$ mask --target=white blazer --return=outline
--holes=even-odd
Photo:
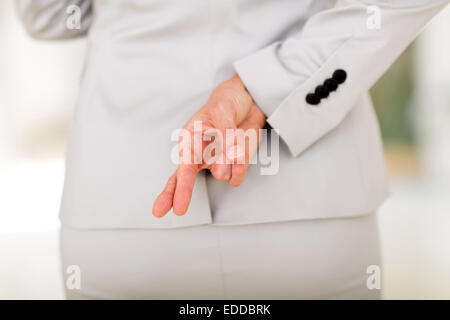
[[[337,1],[301,0],[126,0],[17,0],[19,13],[28,32],[36,38],[57,39],[77,36],[89,30],[89,50],[67,156],[66,177],[61,209],[62,224],[77,228],[166,228],[205,224],[245,224],[278,221],[358,216],[375,210],[388,195],[388,184],[377,120],[367,92],[414,38],[423,26],[447,4],[448,0]],[[269,125],[278,131],[280,139],[278,172],[273,175],[261,175],[262,164],[251,165],[245,183],[236,189],[203,173],[198,177],[189,211],[183,218],[170,213],[160,220],[151,214],[153,202],[177,166],[171,160],[171,151],[177,143],[170,138],[174,130],[181,127],[207,100],[213,88],[238,72],[254,100],[267,115]],[[68,29],[66,21],[73,12],[67,12],[67,5],[76,3],[81,9],[81,29]],[[264,149],[268,141],[263,141],[260,148]],[[377,26],[377,13],[381,23]]]

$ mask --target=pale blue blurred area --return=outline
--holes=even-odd
[[[40,42],[30,39],[24,32],[14,12],[12,0],[0,1],[0,258],[0,298],[30,298],[34,299],[63,298],[63,285],[59,261],[58,236],[58,211],[64,171],[64,155],[72,114],[74,110],[86,47],[85,38],[63,42]],[[450,299],[450,65],[450,8],[446,8],[423,33],[414,47],[414,94],[407,106],[409,121],[417,141],[414,146],[393,145],[387,140],[387,159],[392,178],[392,197],[381,207],[379,216],[384,260],[383,283],[384,297],[388,299],[443,298]],[[389,111],[382,113],[382,121],[390,119]]]

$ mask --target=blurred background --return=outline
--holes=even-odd
[[[64,154],[86,48],[85,38],[61,42],[41,42],[30,39],[25,33],[16,16],[12,0],[0,1],[0,262],[0,299],[63,299],[63,283],[59,261],[58,232],[58,212],[64,174]],[[379,215],[384,268],[382,276],[385,299],[450,299],[450,36],[450,6],[436,18],[374,87],[372,93],[381,125],[387,161],[392,183],[392,195],[381,207]]]

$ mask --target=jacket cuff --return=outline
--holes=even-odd
[[[233,63],[234,69],[241,79],[255,102],[261,109],[268,118],[296,86],[292,79],[288,74],[281,64],[280,60],[277,56],[277,52],[282,42],[276,42],[267,47],[241,59]]]
[[[328,97],[322,98],[318,104],[314,105],[307,102],[307,96],[315,91],[317,87],[323,85],[326,80],[331,79],[336,70],[349,70],[345,64],[336,52],[315,72],[298,84],[294,84],[288,73],[280,64],[279,60],[276,56],[276,49],[277,43],[235,62],[234,67],[255,102],[267,116],[267,121],[273,128],[278,130],[278,134],[286,144],[292,156],[296,157],[340,123],[347,113],[353,103],[353,95],[348,94],[348,82],[352,83],[357,92],[361,92],[361,84],[354,84],[351,73],[346,72],[347,77],[336,89],[329,93]]]

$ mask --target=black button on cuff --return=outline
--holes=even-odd
[[[339,83],[336,80],[332,79],[328,79],[324,81],[324,86],[329,89],[330,93],[331,92],[335,91],[338,87]]]
[[[334,72],[332,78],[339,84],[341,84],[345,82],[347,78],[347,74],[345,70],[339,69]]]
[[[306,96],[306,102],[311,105],[317,105],[319,104],[321,99],[320,98],[320,97],[315,94],[311,93]]]
[[[322,85],[320,85],[316,88],[315,93],[318,97],[319,97],[323,99],[328,97],[330,93],[330,90],[326,87]]]

